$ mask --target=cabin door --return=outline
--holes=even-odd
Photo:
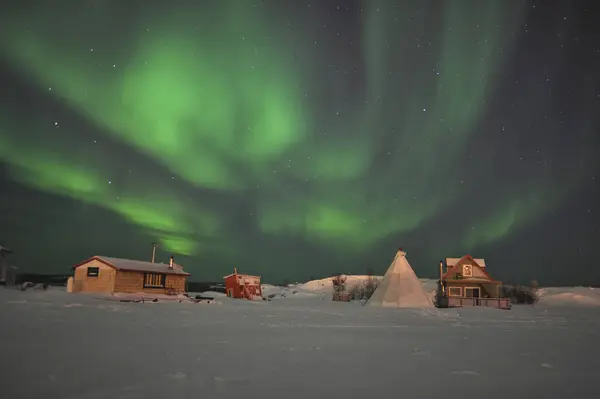
[[[468,298],[480,298],[481,294],[480,293],[480,288],[476,287],[466,287],[465,290],[465,296]]]

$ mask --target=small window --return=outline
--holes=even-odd
[[[451,296],[462,296],[462,287],[449,287],[448,292],[450,297]]]
[[[165,288],[166,275],[158,273],[145,273],[144,276],[144,283],[143,287],[146,288]]]
[[[472,277],[473,275],[473,266],[469,264],[466,264],[462,266],[463,272],[462,274],[466,277]]]
[[[87,277],[98,277],[99,275],[99,267],[88,267],[87,270]]]

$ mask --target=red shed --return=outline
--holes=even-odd
[[[235,268],[234,273],[226,276],[224,276],[226,292],[228,297],[241,299],[256,300],[262,300],[262,292],[260,280],[261,276],[256,276],[241,274],[239,274]]]

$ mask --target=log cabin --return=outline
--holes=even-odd
[[[74,266],[74,274],[72,282],[71,292],[133,293],[178,295],[185,292],[187,278],[191,275],[184,271],[182,266],[175,264],[171,256],[169,264],[157,263],[100,256],[94,256]]]

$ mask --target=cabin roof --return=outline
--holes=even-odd
[[[460,257],[462,258],[445,258],[446,264],[448,267],[452,267],[456,265],[460,260],[464,258],[465,257]],[[481,267],[486,267],[484,258],[472,258],[474,262],[475,262]]]
[[[182,270],[181,266],[175,264],[173,269],[169,268],[169,264],[147,262],[145,261],[133,260],[101,256],[94,256],[74,266],[73,269],[88,263],[93,260],[96,260],[118,270],[129,271],[134,271],[156,273],[172,274],[189,276],[190,274]]]

